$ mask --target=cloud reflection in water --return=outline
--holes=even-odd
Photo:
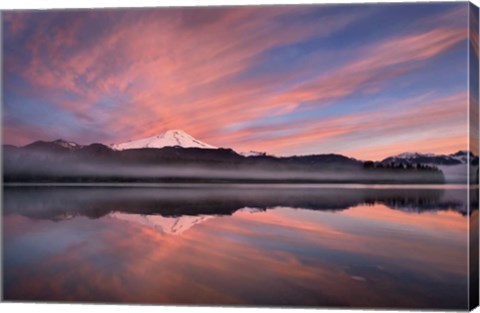
[[[467,190],[354,190],[286,188],[230,190],[198,189],[189,190],[84,188],[6,188],[4,204],[4,287],[6,300],[23,300],[184,304],[226,304],[308,306],[411,307],[462,308],[466,307],[467,269],[466,233],[468,220],[462,211],[463,203],[458,201]],[[195,221],[175,236],[168,232],[166,221]],[[164,222],[161,229],[144,223],[145,219]],[[203,213],[197,216],[189,210],[189,204]],[[215,210],[209,212],[207,203]]]

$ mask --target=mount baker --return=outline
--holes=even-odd
[[[175,146],[186,148],[218,149],[218,147],[213,146],[196,139],[187,133],[181,130],[170,130],[158,135],[137,140],[116,144],[111,145],[112,149],[117,150],[137,149],[146,148],[161,148]]]

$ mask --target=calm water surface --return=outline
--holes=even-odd
[[[247,186],[225,185],[160,186],[49,186],[11,186],[4,189],[3,218],[4,240],[3,244],[4,296],[6,300],[59,301],[185,304],[299,306],[446,308],[465,309],[467,305],[467,190],[460,187],[413,186],[372,188],[357,186]]]

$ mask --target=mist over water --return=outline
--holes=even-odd
[[[468,217],[466,198],[467,190],[458,186],[385,186],[375,188],[358,185],[175,185],[140,185],[94,186],[13,186],[4,188],[4,291],[6,300],[62,301],[181,304],[298,306],[430,308],[459,309],[466,307],[467,269],[467,246],[466,237]]]
[[[163,181],[200,182],[225,181],[232,182],[310,182],[345,183],[349,182],[364,183],[445,183],[445,178],[441,171],[424,169],[365,168],[361,161],[354,161],[342,156],[306,156],[295,159],[267,157],[263,158],[245,158],[229,150],[213,150],[177,149],[170,147],[162,149],[146,149],[119,151],[106,150],[104,155],[100,153],[92,154],[85,152],[59,152],[18,149],[7,150],[3,164],[5,182],[159,182]],[[455,183],[466,181],[457,179]],[[180,157],[175,153],[184,153]]]

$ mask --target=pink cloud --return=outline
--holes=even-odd
[[[343,153],[350,156],[367,159],[381,159],[395,153],[410,151],[448,153],[454,151],[466,149],[467,101],[466,93],[458,93],[443,97],[433,97],[429,95],[391,104],[374,112],[369,112],[343,115],[339,117],[318,119],[302,119],[288,125],[288,134],[279,131],[286,129],[284,125],[278,125],[271,127],[255,127],[227,134],[220,139],[238,142],[238,147],[242,150],[252,149],[282,154],[294,151],[303,146],[312,147],[311,154],[320,151],[325,153],[332,152]],[[275,132],[281,133],[273,138],[266,139],[258,134],[275,134]],[[347,140],[348,136],[353,136],[353,141],[351,138]]]

